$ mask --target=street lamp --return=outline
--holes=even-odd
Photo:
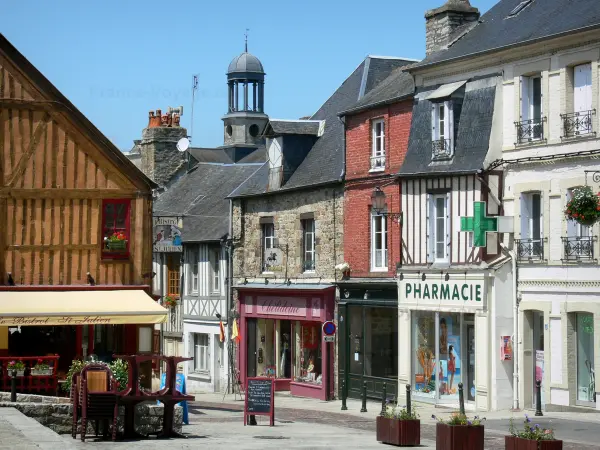
[[[375,214],[391,218],[395,222],[402,225],[403,212],[389,212],[385,211],[386,201],[386,196],[380,187],[376,187],[373,192],[371,198],[372,204],[372,208]]]

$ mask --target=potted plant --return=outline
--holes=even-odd
[[[350,266],[346,261],[342,263],[335,266],[335,269],[340,271],[342,274],[342,279],[346,280],[349,279],[351,270]]]
[[[35,365],[32,369],[31,374],[33,376],[37,376],[52,375],[52,371],[53,369],[40,358],[41,359],[38,359]]]
[[[125,251],[127,248],[127,239],[126,235],[122,232],[115,232],[109,236],[104,238],[105,243],[108,250],[113,251]]]
[[[583,225],[593,225],[600,217],[600,197],[592,192],[591,187],[587,186],[575,188],[572,191],[572,197],[567,204],[565,212],[566,215],[569,220],[573,220]]]
[[[12,376],[13,371],[17,371],[17,376],[24,376],[25,366],[24,362],[21,360],[12,360],[14,361],[9,361],[7,366],[8,376]]]
[[[385,410],[376,419],[376,431],[377,441],[396,446],[416,446],[420,445],[420,421],[418,415],[413,407],[409,409],[405,406],[400,408],[398,405],[387,405]]]
[[[433,415],[432,418],[437,420],[436,429],[436,450],[484,450],[484,427],[481,422],[486,419],[475,416],[470,420],[465,413],[453,412],[449,420],[444,420]]]
[[[169,308],[174,308],[177,306],[178,302],[177,303],[177,298],[172,296],[165,296],[163,300],[163,305]]]
[[[524,425],[523,430],[516,430],[512,418],[510,424],[510,430],[511,436],[505,436],[505,450],[562,450],[564,441],[555,439],[553,429],[544,428],[537,424],[532,424],[529,417],[525,415]]]

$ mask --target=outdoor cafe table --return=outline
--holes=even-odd
[[[135,432],[135,406],[140,403],[151,401],[159,401],[164,404],[163,427],[157,438],[186,437],[173,429],[174,408],[176,404],[185,401],[193,401],[196,397],[189,395],[182,395],[176,388],[177,365],[181,362],[190,360],[194,358],[176,357],[167,357],[160,355],[113,355],[118,358],[128,361],[128,388],[119,395],[118,402],[125,407],[124,439],[141,438],[147,437]],[[140,364],[152,360],[165,361],[167,366],[165,388],[158,391],[149,393],[141,390],[138,381]]]

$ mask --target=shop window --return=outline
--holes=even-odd
[[[315,270],[315,223],[314,219],[302,219],[303,241],[303,272],[311,272]]]
[[[321,349],[321,344],[322,340],[320,324],[310,323],[299,323],[300,326],[298,362],[296,368],[295,381],[299,382],[315,384],[322,384],[322,372]]]
[[[371,221],[371,271],[388,271],[387,239],[387,227],[386,216],[376,214],[372,212]]]
[[[167,295],[173,297],[179,297],[180,293],[180,258],[179,254],[167,254]]]
[[[578,402],[583,402],[583,404],[596,402],[596,392],[594,366],[594,318],[593,314],[585,313],[576,313],[576,320],[577,359],[577,398]]]
[[[199,255],[197,247],[192,247],[188,249],[188,269],[189,291],[192,294],[198,294],[199,288]]]
[[[210,355],[209,348],[209,335],[207,334],[193,333],[193,356],[194,372],[201,372],[205,373],[209,372],[209,359]]]
[[[215,294],[220,293],[220,248],[211,248],[209,251],[210,264],[211,268],[211,291]]]
[[[108,259],[125,259],[129,258],[130,240],[130,200],[102,200],[102,230],[103,236],[102,253],[102,257]]]

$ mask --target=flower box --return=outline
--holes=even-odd
[[[505,436],[505,450],[562,450],[563,446],[563,440],[534,440],[521,438],[514,436]]]
[[[24,375],[25,370],[24,369],[22,370],[17,370],[16,372],[16,376],[19,377],[23,377]],[[13,373],[13,370],[11,369],[7,369],[7,373],[9,377],[12,377]]]
[[[378,416],[376,419],[376,431],[377,441],[396,446],[416,446],[420,445],[420,420],[403,420]]]
[[[127,240],[115,240],[113,241],[107,241],[107,248],[111,251],[125,251],[127,248]]]
[[[51,376],[53,372],[53,369],[51,368],[47,369],[32,369],[31,371],[31,375],[34,376]]]
[[[436,450],[484,450],[484,425],[450,425],[443,423],[436,423]]]

